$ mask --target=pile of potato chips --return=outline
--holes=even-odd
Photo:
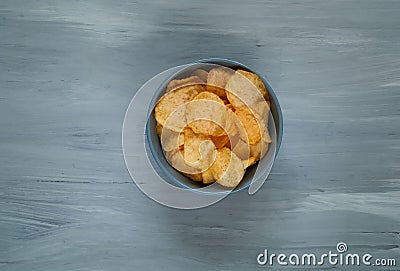
[[[262,80],[256,74],[239,69],[235,71],[226,67],[219,66],[209,70],[197,69],[187,78],[170,80],[165,92],[156,105],[154,113],[157,124],[157,130],[165,156],[173,167],[194,181],[209,184],[216,182],[226,187],[236,187],[243,178],[246,168],[254,164],[264,156],[271,141],[267,128],[270,102],[268,92]]]

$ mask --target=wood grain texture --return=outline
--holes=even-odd
[[[256,257],[265,247],[275,252],[316,253],[334,249],[339,240],[347,242],[350,252],[365,253],[384,258],[395,257],[400,266],[400,60],[400,1],[226,1],[110,1],[95,0],[57,1],[44,0],[28,1],[2,0],[0,7],[0,270],[251,270],[257,268]],[[143,195],[133,184],[125,167],[121,146],[121,130],[125,111],[136,90],[148,79],[164,69],[205,57],[226,57],[242,62],[266,75],[279,97],[284,115],[284,137],[282,147],[267,184],[252,197],[241,191],[210,207],[194,211],[180,211],[160,206]],[[400,270],[399,265],[385,270]],[[285,270],[276,266],[268,269]]]

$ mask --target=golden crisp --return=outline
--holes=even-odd
[[[210,137],[214,144],[218,149],[223,147],[227,145],[227,144],[230,140],[228,135],[225,134],[221,136],[210,136]]]
[[[257,162],[256,158],[251,156],[252,157],[247,158],[249,159],[243,160],[242,159],[243,165],[245,169],[249,167]]]
[[[263,96],[254,84],[245,76],[240,72],[236,71],[232,77],[228,81],[225,86],[226,92],[227,97],[230,103],[236,108],[243,107],[241,106],[246,106],[250,107],[256,103],[256,102],[264,100]]]
[[[266,143],[271,143],[272,141],[271,137],[270,136],[269,132],[267,128],[265,128],[262,134],[262,141],[264,141]]]
[[[270,100],[269,99],[269,95],[267,90],[261,78],[257,75],[253,73],[238,69],[237,72],[241,74],[247,78],[252,83],[253,83],[263,96],[266,101]]]
[[[226,107],[233,112],[235,111],[234,106],[233,108],[232,104],[228,103],[226,103]]]
[[[203,181],[202,177],[202,173],[188,174],[190,173],[182,173],[186,176],[192,180],[197,182],[201,182]]]
[[[173,151],[165,152],[168,162],[176,169],[182,173],[190,174],[194,174],[201,173],[201,170],[198,169],[187,164],[183,157],[183,151],[179,150],[177,151]]]
[[[249,158],[250,154],[250,146],[247,142],[242,140],[243,139],[239,139],[237,143],[233,148],[232,150],[240,159],[245,160]]]
[[[200,78],[203,82],[207,82],[208,72],[202,69],[195,69],[197,70],[193,71],[191,75],[194,76],[196,76]]]
[[[163,150],[166,151],[178,150],[180,145],[179,138],[180,140],[180,133],[170,130],[164,127],[161,132],[161,137],[160,137]]]
[[[206,170],[201,173],[202,175],[202,180],[204,184],[209,184],[215,182],[215,179],[212,173],[211,168],[210,168]]]
[[[206,87],[207,91],[213,92],[214,93],[223,99],[227,98],[226,97],[225,90],[225,86],[227,82],[234,73],[234,71],[228,68],[222,67],[217,67],[219,68],[214,68],[209,71],[207,79],[207,85]]]
[[[159,137],[161,137],[161,135],[163,127],[159,122],[157,122],[156,127],[156,132]]]
[[[214,177],[218,183],[226,187],[231,187],[231,188],[235,187],[239,184],[242,179],[244,175],[244,167],[242,161],[233,153],[227,148],[222,148],[217,151],[217,156],[215,161],[212,165],[210,169]]]
[[[227,113],[226,124],[224,127],[227,134],[232,136],[233,135],[237,134],[239,132],[238,128],[239,129],[242,127],[238,127],[238,121],[237,117],[233,111],[228,108],[227,109]]]
[[[184,134],[182,131],[179,136],[179,141],[178,139],[179,143],[179,147],[183,147],[184,143]]]
[[[189,126],[195,133],[199,133],[207,135],[220,136],[224,134],[224,130],[225,129],[221,128],[226,126],[227,110],[222,101],[218,96],[213,93],[205,91],[195,96],[191,102],[187,104],[186,111],[186,120]]]
[[[203,81],[200,77],[196,76],[191,76],[186,78],[180,79],[175,79],[169,82],[168,86],[167,84],[166,92],[185,86],[194,85],[198,85],[203,90],[205,90],[205,81]]]
[[[265,126],[262,121],[257,120],[261,118],[259,118],[256,113],[254,114],[248,109],[249,108],[244,106],[239,108],[234,112],[239,120],[242,124],[246,132],[241,134],[241,138],[245,141],[249,142],[249,144],[254,144],[260,141],[261,139],[261,132]]]
[[[176,132],[180,132],[186,125],[185,113],[186,109],[186,103],[192,100],[201,90],[198,85],[193,85],[176,89],[165,94],[158,102],[155,108],[154,114],[156,119],[159,124],[167,128]]]
[[[184,128],[184,160],[190,165],[196,168],[203,170],[209,168],[215,159],[215,146],[213,142],[206,136],[201,134],[196,134],[189,128]]]
[[[250,156],[254,157],[256,160],[260,160],[265,155],[268,150],[269,144],[263,140],[261,140],[255,144],[251,144],[250,147]]]
[[[261,102],[257,102],[250,108],[252,112],[257,114],[259,118],[259,120],[265,122],[263,123],[268,123],[269,111],[269,105],[264,101],[259,101]]]
[[[236,145],[240,139],[240,137],[239,133],[235,133],[237,134],[230,134],[229,139],[230,139],[225,146],[226,147],[232,150]]]

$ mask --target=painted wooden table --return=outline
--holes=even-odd
[[[370,253],[376,258],[397,258],[397,267],[375,268],[379,270],[400,270],[400,32],[399,1],[216,1],[105,1],[52,1],[48,0],[26,1],[2,0],[0,7],[0,270],[252,270],[258,268],[286,270],[283,266],[259,266],[255,257],[266,248],[272,253],[323,253],[336,250],[337,242],[346,242],[350,253]],[[226,57],[242,62],[265,74],[279,97],[284,115],[284,137],[282,147],[267,183],[252,197],[243,190],[210,207],[192,211],[175,210],[160,205],[147,198],[132,182],[124,164],[121,143],[121,131],[125,110],[136,91],[147,80],[164,69],[205,57]],[[365,267],[334,266],[336,270],[365,270]]]

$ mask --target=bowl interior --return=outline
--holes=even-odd
[[[149,116],[146,129],[146,146],[153,156],[150,160],[158,173],[169,183],[178,187],[190,189],[197,189],[205,186],[201,183],[192,181],[172,167],[164,156],[160,140],[156,132],[156,121],[154,117],[154,109],[155,105],[165,92],[165,89],[169,81],[186,77],[190,75],[195,70],[199,68],[209,70],[217,65],[225,66],[234,70],[241,69],[255,73],[261,77],[270,94],[271,104],[271,113],[273,117],[269,119],[268,127],[275,127],[269,130],[272,141],[267,153],[257,164],[247,168],[242,181],[233,191],[238,191],[249,186],[252,180],[262,178],[266,178],[268,174],[262,169],[266,169],[268,165],[278,152],[282,136],[282,117],[278,101],[272,89],[266,80],[261,75],[242,64],[233,61],[220,59],[207,59],[201,60],[183,67],[180,71],[175,74],[160,85],[155,94],[150,104],[149,110]],[[220,187],[220,191],[224,191],[224,187]],[[214,190],[218,192],[218,186]]]

